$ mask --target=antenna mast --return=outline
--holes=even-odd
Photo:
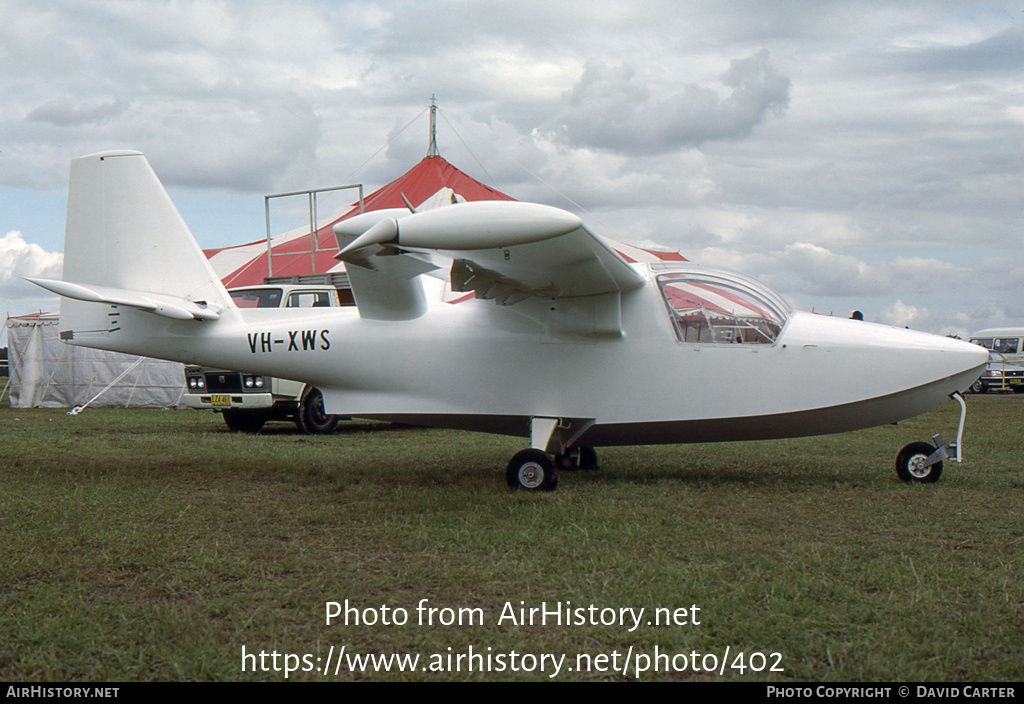
[[[439,156],[436,138],[436,115],[437,109],[435,96],[432,93],[430,108],[430,124],[429,145],[427,155],[429,157],[435,157]]]

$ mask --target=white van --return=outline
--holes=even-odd
[[[970,390],[975,393],[985,393],[989,391],[1007,391],[1024,392],[1024,328],[993,328],[980,331],[970,336],[970,342],[980,345],[990,351],[990,360],[983,375],[972,385]]]
[[[995,328],[982,330],[970,336],[970,342],[981,345],[991,352],[995,352],[1003,356],[1007,361],[1016,362],[1024,362],[1024,327],[1016,327],[1014,328]]]

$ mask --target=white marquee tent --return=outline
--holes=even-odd
[[[59,340],[57,314],[41,313],[7,318],[5,325],[9,355],[10,379],[10,404],[12,408],[100,406],[165,408],[178,406],[184,390],[183,364],[67,345]]]

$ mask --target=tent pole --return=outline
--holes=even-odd
[[[430,125],[429,144],[427,156],[430,157],[435,157],[439,156],[436,137],[436,111],[437,113],[436,99],[434,95],[431,96],[430,113]]]

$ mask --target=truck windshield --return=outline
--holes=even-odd
[[[234,290],[229,292],[235,304],[239,308],[278,308],[281,304],[283,292],[281,288],[260,288],[256,289]]]
[[[683,342],[702,343],[744,343],[773,344],[787,321],[789,308],[780,296],[760,283],[733,273],[702,270],[663,274],[656,278],[670,311],[678,339]]]

